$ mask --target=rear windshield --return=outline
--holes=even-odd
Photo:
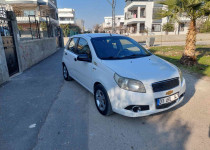
[[[91,41],[98,57],[101,59],[105,60],[120,59],[127,59],[143,57],[149,56],[152,54],[149,52],[138,43],[132,39],[127,37],[115,36],[110,36],[108,37],[102,37],[92,38]]]

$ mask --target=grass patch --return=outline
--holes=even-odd
[[[169,46],[155,47],[151,47],[149,50],[154,54],[174,64],[179,67],[186,69],[192,72],[195,72],[200,74],[205,75],[210,77],[210,45],[198,45],[196,48],[196,54],[198,61],[198,65],[191,67],[187,67],[180,64],[179,61],[181,57],[184,50],[184,46]]]

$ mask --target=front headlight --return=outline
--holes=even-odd
[[[142,82],[136,80],[123,77],[122,77],[115,73],[114,78],[119,87],[126,90],[135,92],[146,93],[145,87],[144,86]]]
[[[181,70],[178,68],[180,77],[181,82],[182,84],[183,79],[183,75]]]

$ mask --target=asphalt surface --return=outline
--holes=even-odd
[[[115,114],[109,117],[105,117],[99,114],[95,106],[93,96],[75,81],[67,82],[63,80],[61,64],[62,50],[61,50],[23,73],[13,78],[7,83],[0,87],[0,150],[89,150],[114,150],[118,149],[123,150],[180,150],[184,149],[191,150],[206,150],[210,149],[210,79],[201,77],[184,72],[184,76],[187,82],[187,87],[186,96],[183,102],[178,106],[169,111],[151,116],[139,118],[130,118]]]

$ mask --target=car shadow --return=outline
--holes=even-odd
[[[114,114],[108,117],[103,116],[100,114],[95,106],[93,96],[91,96],[89,100],[89,128],[90,136],[92,143],[94,140],[94,144],[89,143],[90,148],[96,149],[103,145],[104,149],[113,149],[117,147],[120,149],[129,149],[133,150],[133,149],[137,150],[139,149],[144,150],[151,149],[162,150],[162,149],[166,150],[170,150],[185,149],[185,144],[188,140],[191,133],[191,129],[188,123],[174,115],[174,111],[170,111],[149,116],[143,117],[132,118],[124,116],[118,114]],[[194,92],[188,92],[184,102],[186,104],[194,94]],[[75,81],[69,84],[78,84],[78,90],[83,87]],[[105,144],[101,141],[105,141],[110,144]]]

